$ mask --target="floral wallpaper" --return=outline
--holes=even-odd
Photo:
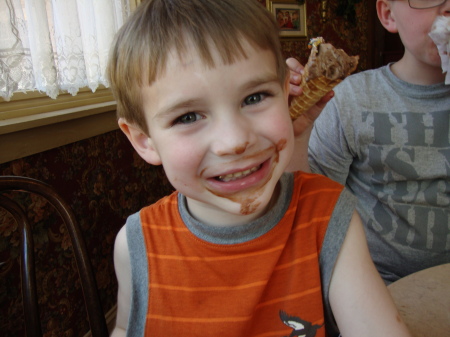
[[[70,203],[84,235],[94,269],[105,313],[113,307],[116,301],[117,285],[113,265],[113,246],[116,235],[128,216],[172,191],[161,167],[153,167],[144,162],[134,151],[125,136],[119,130],[5,164],[0,165],[0,175],[20,175],[42,180],[55,187],[60,194]],[[89,329],[88,323],[85,317],[77,317],[80,312],[85,314],[81,288],[72,254],[69,238],[61,219],[55,213],[52,207],[39,196],[13,192],[13,197],[22,204],[27,205],[26,212],[32,221],[36,222],[33,231],[35,241],[37,282],[44,336],[83,336]],[[24,336],[20,290],[19,237],[16,223],[4,210],[0,209],[0,328],[3,336]]]
[[[326,42],[332,43],[335,47],[343,49],[350,55],[360,55],[357,71],[369,69],[371,65],[369,52],[370,48],[368,39],[370,19],[369,12],[370,6],[375,7],[375,0],[330,0],[326,1],[318,0],[305,0],[306,12],[307,37],[294,39],[286,38],[282,38],[281,41],[283,52],[286,57],[296,57],[302,64],[306,64],[310,51],[308,47],[309,40],[314,37],[322,36]],[[322,13],[322,3],[327,2],[325,22],[323,22]],[[257,0],[263,4],[271,0]],[[284,2],[279,0],[275,2]]]
[[[117,285],[113,264],[113,247],[116,234],[128,216],[172,191],[161,167],[152,167],[139,158],[124,135],[118,130],[82,141],[0,165],[0,175],[20,175],[42,180],[53,186],[71,205],[82,229],[93,265],[105,314],[116,304]],[[13,198],[27,205],[26,212],[36,223],[34,229],[39,301],[42,305],[42,326],[45,337],[82,336],[89,330],[86,314],[80,316],[79,312],[84,312],[81,289],[74,263],[71,259],[72,253],[65,227],[49,205],[38,196],[13,193]],[[341,17],[335,14],[343,0],[328,0],[327,22],[322,22],[320,0],[306,0],[307,39],[282,39],[283,54],[287,57],[295,57],[305,64],[310,53],[307,47],[310,37],[322,36],[329,42],[353,55],[361,55],[358,70],[369,69],[368,40],[368,2],[374,6],[371,0],[352,0],[353,8],[346,7]],[[0,208],[0,331],[3,336],[24,336],[24,331],[19,272],[19,235],[16,224],[6,212]],[[348,14],[354,10],[354,21],[348,20]],[[268,0],[258,0],[265,7]]]

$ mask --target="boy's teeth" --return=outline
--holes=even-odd
[[[258,167],[254,167],[250,169],[247,170],[234,173],[221,176],[219,176],[219,180],[226,182],[232,181],[237,179],[242,178],[258,170],[259,166]]]

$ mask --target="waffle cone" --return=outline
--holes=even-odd
[[[313,106],[327,93],[333,89],[336,85],[343,80],[340,79],[331,80],[324,76],[322,76],[308,81],[304,81],[300,87],[301,87],[303,91],[302,95],[294,98],[291,103],[289,111],[292,120],[296,119],[302,114],[307,111]]]
[[[329,43],[325,43],[322,37],[311,39],[310,44],[312,48],[307,64],[305,65],[300,86],[302,89],[302,94],[293,99],[290,106],[290,115],[292,120],[296,119],[302,114],[307,111],[312,107],[324,96],[338,84],[355,70],[358,64],[359,56],[349,56],[341,49],[337,49]]]

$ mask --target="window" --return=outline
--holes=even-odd
[[[94,92],[100,84],[107,85],[107,81],[104,75],[110,46],[116,32],[123,23],[129,12],[129,6],[127,0],[68,0],[62,1],[40,0],[5,0],[0,3],[0,22],[2,29],[0,40],[0,58],[1,62],[0,95],[8,101],[17,90],[22,92],[36,90],[43,92],[52,98],[56,98],[60,92],[68,92],[75,96],[80,88],[88,87]]]
[[[0,163],[14,159],[108,131],[113,127],[115,104],[109,90],[105,72],[109,48],[115,33],[140,0],[1,0],[0,5],[0,141],[2,148],[0,155]],[[83,118],[92,122],[97,118],[105,118],[106,113],[110,116],[109,123],[101,123],[107,127],[93,131],[91,126],[78,125],[77,136],[58,141],[52,134],[55,130],[49,126],[57,124],[58,132],[64,123],[67,130],[76,127],[74,121]],[[29,132],[39,132],[40,138],[33,137]],[[27,139],[33,139],[33,144],[23,142]],[[35,146],[41,141],[51,144]],[[18,142],[22,142],[20,150],[16,147]],[[24,137],[26,129],[29,133]]]

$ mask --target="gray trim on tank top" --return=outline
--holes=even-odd
[[[145,242],[140,219],[140,211],[128,217],[126,224],[126,230],[128,246],[130,257],[132,280],[132,290],[129,317],[137,318],[133,320],[129,319],[127,329],[127,336],[139,337],[144,336],[147,309],[148,305],[148,287],[149,283],[148,272],[148,266]]]
[[[320,253],[319,260],[321,275],[322,290],[324,302],[324,310],[327,334],[330,336],[339,336],[339,331],[335,321],[329,301],[329,289],[331,278],[339,252],[346,236],[350,222],[356,203],[356,197],[349,191],[345,187],[338,199],[329,222]]]

